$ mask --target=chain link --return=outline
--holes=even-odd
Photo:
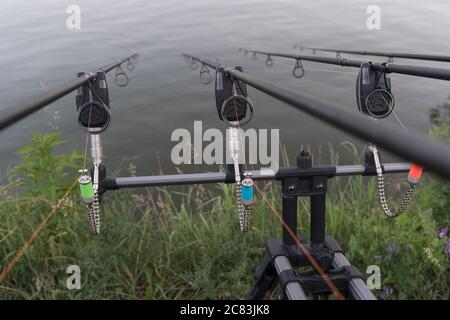
[[[237,206],[239,215],[240,227],[241,232],[246,232],[249,230],[250,220],[251,209],[251,205],[247,205],[243,203],[242,198],[242,186],[241,182],[237,182],[236,184],[235,182],[235,190],[237,201]]]
[[[385,215],[391,218],[395,218],[404,212],[410,201],[415,190],[416,185],[412,183],[409,183],[408,189],[404,196],[400,205],[398,209],[394,212],[389,209],[386,198],[385,194],[384,177],[383,173],[379,174],[377,171],[378,191],[378,197],[383,211]]]
[[[99,201],[98,192],[94,190],[94,200],[92,203],[86,204],[87,214],[88,218],[89,228],[93,234],[97,235],[100,234],[100,205]]]
[[[378,152],[376,146],[372,145],[370,148],[374,156],[375,165],[377,174],[377,188],[378,198],[382,208],[383,212],[387,217],[392,218],[397,217],[403,213],[408,205],[416,188],[416,184],[410,182],[408,188],[407,192],[404,194],[403,198],[399,207],[396,211],[391,211],[388,206],[385,194],[385,190],[384,175],[382,170]]]

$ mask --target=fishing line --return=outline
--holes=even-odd
[[[83,164],[83,170],[87,169],[86,168],[87,151],[88,147],[89,139],[89,134],[90,134],[89,130],[87,130],[86,135],[84,151]],[[92,105],[91,105],[89,110],[88,123],[88,127],[90,127],[91,119],[92,109]]]
[[[63,196],[57,203],[44,220],[36,229],[34,229],[31,235],[7,266],[4,268],[0,274],[0,284],[5,280],[17,263],[24,254],[35,239],[37,238],[53,216],[60,207],[71,191],[78,182],[77,178],[74,183],[70,187]],[[83,169],[85,169],[86,161],[87,157],[87,153],[89,138],[89,131],[87,131],[85,143],[83,165]],[[88,126],[90,126],[92,107],[91,105],[90,109],[89,114]],[[89,87],[91,88],[89,83]]]
[[[0,274],[0,285],[11,272],[17,263],[37,237],[41,234],[42,231],[59,208],[72,190],[77,183],[78,185],[78,177],[66,192],[59,200],[40,225],[35,228],[30,236],[14,257],[2,271]],[[83,165],[83,169],[85,169],[86,162],[89,137],[89,131],[87,131],[85,143]],[[91,119],[92,105],[89,111],[89,127]]]
[[[43,221],[43,222],[36,227],[33,231],[31,235],[26,241],[13,258],[0,273],[0,285],[6,279],[16,265],[17,263],[34,241],[38,237],[54,215],[61,206],[72,190],[78,182],[77,178],[70,187],[65,193],[59,200]]]
[[[395,111],[392,112],[393,114],[396,118],[402,128],[407,132],[408,132],[407,128],[406,128],[400,119],[397,115]]]

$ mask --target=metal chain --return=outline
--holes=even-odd
[[[399,207],[396,211],[391,211],[388,206],[385,194],[384,174],[383,173],[378,153],[376,146],[373,145],[369,147],[374,155],[374,159],[376,168],[377,176],[377,188],[379,201],[381,205],[383,211],[386,216],[390,218],[394,218],[400,215],[404,212],[410,201],[414,192],[416,185],[410,182],[407,192],[405,194]]]
[[[411,199],[415,189],[417,185],[410,183],[407,191],[404,196],[398,210],[393,212],[389,209],[385,195],[384,176],[382,172],[380,174],[377,169],[378,192],[378,197],[383,211],[385,215],[391,218],[395,218],[404,212]]]
[[[98,192],[96,189],[94,192],[94,200],[92,203],[86,204],[87,214],[88,218],[89,228],[93,234],[98,235],[100,234],[100,206]]]
[[[240,181],[236,183],[235,184],[235,190],[237,201],[237,206],[239,215],[240,227],[241,232],[246,232],[249,230],[250,220],[251,209],[251,205],[247,205],[243,203],[242,198],[242,185]]]

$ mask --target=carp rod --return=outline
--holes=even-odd
[[[327,52],[336,53],[337,57],[339,57],[341,53],[351,54],[356,55],[371,56],[386,57],[390,59],[390,62],[392,62],[394,58],[399,58],[415,60],[420,60],[442,62],[450,62],[450,56],[437,55],[425,54],[403,53],[388,52],[355,50],[349,50],[333,49],[323,48],[307,47],[294,45],[293,48],[295,49],[297,48],[302,51],[305,50],[311,50],[314,54],[317,52]]]
[[[434,172],[450,180],[450,148],[414,133],[407,133],[393,126],[382,123],[375,123],[369,118],[361,114],[354,114],[341,108],[336,107],[311,96],[280,87],[266,81],[245,73],[234,68],[224,69],[229,76],[244,82],[250,86],[274,98],[284,102],[293,107],[348,133],[376,144],[393,153],[405,159],[407,159],[422,166],[427,170]],[[215,69],[219,67],[219,63],[211,60],[185,54],[184,56]]]
[[[26,102],[9,107],[4,109],[0,109],[0,131],[36,111],[85,85],[95,78],[95,72],[84,73],[84,74],[69,82],[36,97],[26,99]],[[129,56],[108,64],[97,69],[99,71],[107,73],[116,68],[115,80],[117,85],[122,87],[128,84],[129,80],[126,74],[121,67],[125,63],[127,63],[127,70],[132,71],[137,60],[138,54],[135,53]]]
[[[303,77],[304,71],[301,61],[306,61],[349,67],[360,68],[365,61],[349,59],[338,56],[334,58],[332,57],[327,57],[311,55],[302,55],[252,50],[240,48],[240,51],[244,51],[244,54],[253,53],[253,59],[256,59],[258,54],[267,56],[265,64],[269,67],[273,65],[272,57],[286,58],[296,60],[296,64],[293,70],[293,75],[297,78]],[[386,74],[394,73],[413,76],[450,81],[450,69],[446,69],[433,67],[416,66],[395,64],[387,62],[382,63],[370,62],[371,66],[374,70],[382,72]],[[301,74],[296,74],[298,69]]]

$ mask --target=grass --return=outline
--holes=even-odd
[[[246,234],[240,234],[232,186],[220,184],[206,187],[202,185],[176,188],[154,188],[141,191],[122,191],[108,192],[103,203],[102,232],[100,236],[93,236],[89,233],[84,209],[76,192],[71,193],[40,236],[32,245],[0,287],[0,299],[244,299],[252,282],[252,276],[262,257],[267,237],[281,235],[281,225],[261,198],[256,202],[250,231]],[[450,255],[444,251],[448,238],[439,238],[439,229],[449,225],[449,187],[447,183],[428,175],[405,214],[396,219],[388,219],[382,214],[377,201],[375,180],[369,177],[336,178],[331,181],[327,207],[327,232],[335,237],[345,250],[350,261],[365,274],[367,266],[376,264],[381,267],[382,287],[374,293],[381,299],[450,299]],[[80,166],[80,153],[58,154],[54,151],[62,143],[57,133],[42,135],[33,135],[31,144],[18,151],[24,159],[0,188],[0,269],[4,268],[72,182],[74,170]],[[257,183],[269,201],[280,211],[280,187],[278,182]],[[81,268],[81,290],[68,290],[66,284],[66,268],[73,263]],[[303,198],[299,203],[299,231],[308,236],[309,205]],[[444,122],[434,124],[435,138],[445,138]],[[389,194],[397,194],[400,182],[390,179]]]

